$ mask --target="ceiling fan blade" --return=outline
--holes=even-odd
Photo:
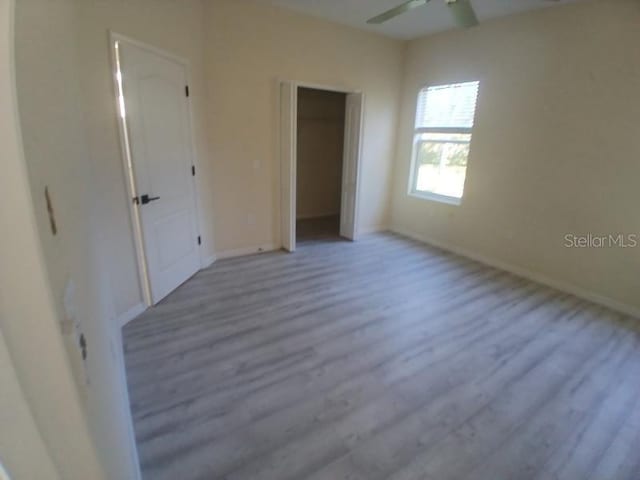
[[[447,4],[452,14],[457,25],[461,27],[468,28],[479,24],[476,14],[471,4],[470,0],[447,0]]]
[[[367,24],[380,24],[385,22],[401,14],[413,9],[427,4],[431,0],[410,0],[406,2],[366,21]]]

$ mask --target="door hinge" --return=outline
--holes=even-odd
[[[191,169],[192,173],[192,176],[195,176],[196,175],[196,171],[195,166],[192,165]]]
[[[189,97],[190,93],[189,92],[189,87],[187,84],[185,87],[185,93],[186,97]]]
[[[199,236],[197,237],[198,245],[201,245],[201,236]]]

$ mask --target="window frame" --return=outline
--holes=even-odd
[[[462,134],[469,135],[469,141],[452,140],[448,142],[433,140],[427,143],[456,143],[469,145],[469,156],[471,149],[471,143],[473,136],[473,127],[415,127],[418,118],[414,118],[414,126],[412,132],[412,148],[408,189],[408,195],[418,198],[453,205],[461,205],[464,195],[460,197],[446,195],[428,191],[421,191],[416,188],[418,167],[417,162],[418,145],[427,142],[419,138],[420,135],[427,134]],[[422,92],[431,88],[444,87],[458,85],[462,83],[477,83],[478,94],[477,94],[473,112],[474,124],[477,110],[477,97],[479,94],[480,80],[471,80],[473,81],[436,85],[424,85],[418,91],[415,102],[416,108],[415,117],[417,117],[418,113],[419,104]],[[466,182],[466,170],[465,172],[465,180],[463,186],[463,193]]]

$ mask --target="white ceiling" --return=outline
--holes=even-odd
[[[427,5],[417,8],[392,19],[381,25],[367,25],[366,20],[403,3],[404,0],[261,0],[261,1],[351,26],[383,34],[392,37],[402,39],[409,39],[450,29],[456,28],[444,0],[432,0]],[[573,2],[578,0],[471,0],[480,22],[491,18],[509,15],[535,9],[551,7]]]

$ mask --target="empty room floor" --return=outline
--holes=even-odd
[[[195,276],[165,300],[124,327],[129,389],[144,480],[296,479],[331,480],[481,480],[638,480],[640,476],[640,347],[639,322],[577,298],[386,232],[368,236],[357,242],[313,242],[301,245],[295,255],[278,252],[220,261]]]

